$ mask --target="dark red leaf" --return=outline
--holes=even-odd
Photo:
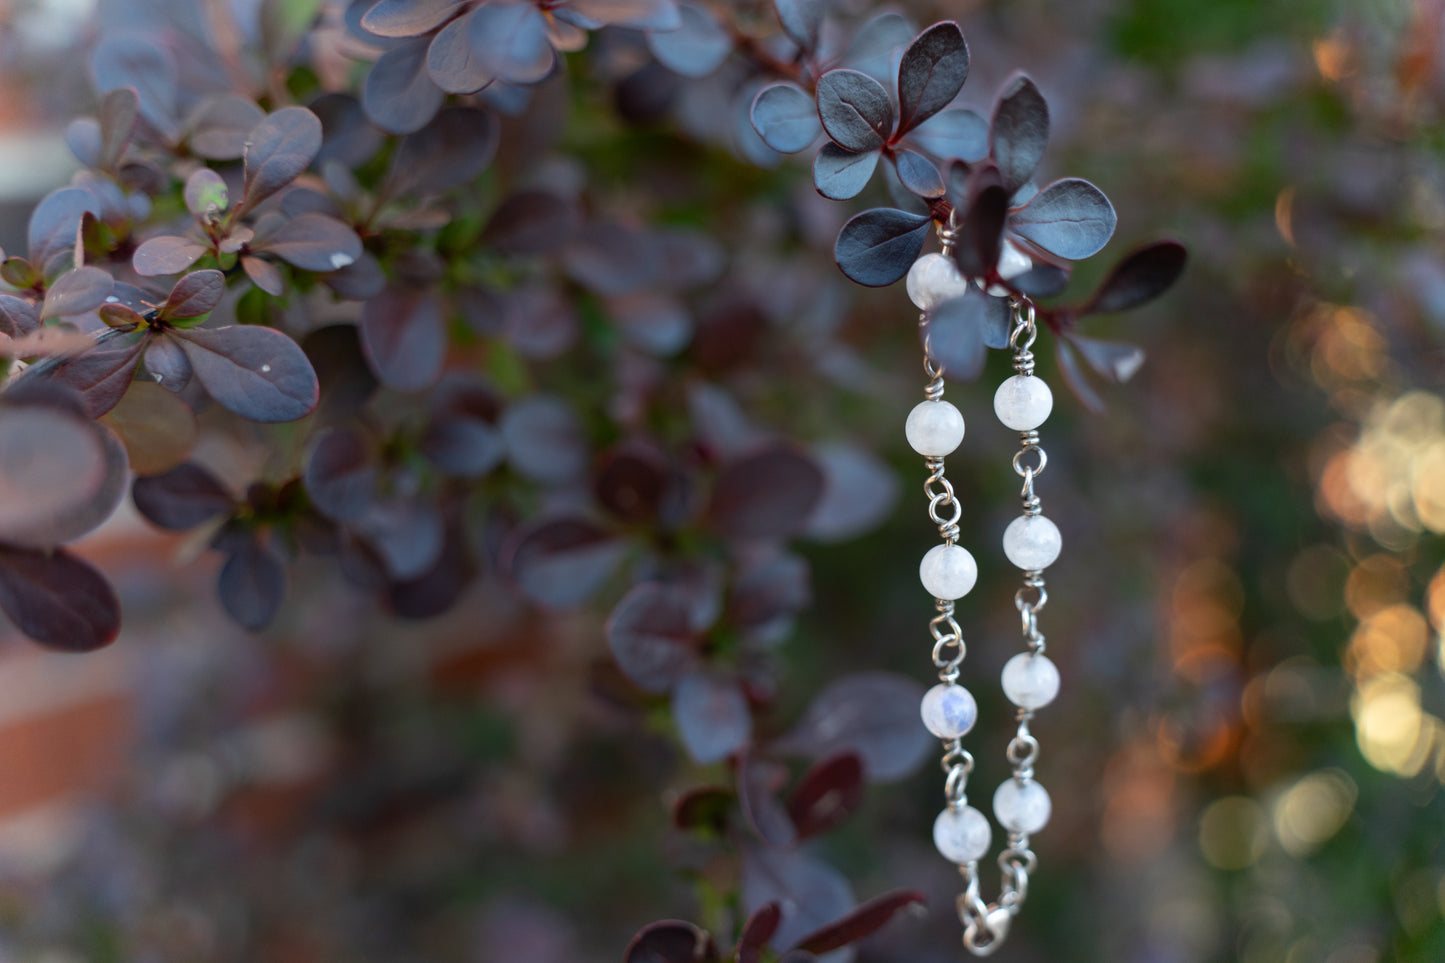
[[[491,472],[505,459],[506,449],[501,432],[496,426],[483,419],[460,414],[441,414],[429,422],[418,443],[418,450],[445,473],[460,478],[480,478]]]
[[[603,455],[595,473],[593,486],[599,502],[622,521],[632,523],[642,522],[655,517],[671,482],[671,468],[664,454],[649,442],[634,440],[625,442]]]
[[[159,308],[158,317],[162,320],[181,320],[198,318],[211,312],[220,301],[225,291],[225,278],[221,271],[210,269],[187,274],[176,282],[164,304]]]
[[[881,152],[877,150],[854,152],[845,149],[828,140],[815,156],[813,164],[813,179],[815,188],[822,196],[834,200],[846,200],[857,196],[866,186],[877,167]]]
[[[864,796],[864,774],[862,762],[857,753],[845,751],[818,761],[799,780],[788,801],[788,812],[796,828],[799,839],[824,834],[842,823],[862,803]]]
[[[781,909],[775,901],[762,906],[749,916],[743,928],[736,951],[736,963],[760,963],[761,953],[775,933],[782,920]]]
[[[750,106],[750,116],[754,129],[768,146],[783,153],[794,153],[805,149],[816,140],[821,130],[817,106],[812,95],[793,83],[777,83],[760,89]]]
[[[188,530],[218,516],[230,514],[235,506],[235,498],[210,471],[194,463],[188,462],[162,474],[137,478],[132,487],[132,498],[138,511],[147,519],[161,528],[178,531]]]
[[[569,240],[576,231],[581,217],[574,202],[549,191],[536,189],[522,191],[509,196],[494,212],[481,238],[481,243],[507,255],[536,255],[552,253]]]
[[[1127,382],[1137,371],[1144,361],[1144,351],[1135,345],[1087,338],[1071,333],[1064,336],[1092,369],[1109,380],[1121,384]]]
[[[248,134],[244,154],[244,195],[240,207],[247,211],[288,185],[308,167],[320,149],[322,140],[322,126],[314,114],[303,107],[286,107],[275,112],[256,125]]]
[[[989,345],[1000,346],[1001,339],[1006,343],[1009,319],[1008,303],[1005,299],[992,297],[971,284],[963,296],[950,299],[931,308],[922,331],[929,356],[947,372],[947,377],[953,380],[967,381],[976,378],[981,372]]]
[[[278,297],[284,294],[285,288],[284,281],[280,270],[273,264],[261,258],[250,255],[242,255],[241,260],[243,269],[248,278],[261,290],[273,296]]]
[[[646,34],[647,43],[654,56],[671,71],[686,77],[699,78],[709,75],[722,64],[733,49],[733,40],[729,33],[705,7],[686,2],[677,4],[681,25],[674,30],[649,30]]]
[[[545,484],[562,484],[578,478],[585,472],[590,456],[590,449],[581,424],[570,405],[555,396],[536,394],[527,397],[509,407],[502,415],[500,426],[506,444],[510,465],[524,476]]]
[[[1056,351],[1059,368],[1071,390],[1091,412],[1098,414],[1106,411],[1106,406],[1080,369],[1077,356],[1065,339],[1058,339]]]
[[[730,810],[735,798],[734,794],[730,789],[720,786],[702,786],[689,789],[678,796],[672,807],[672,817],[675,826],[681,830],[698,829],[720,834],[726,829]]]
[[[635,935],[624,954],[624,963],[714,963],[717,959],[717,951],[710,935],[692,924],[683,921],[667,920],[650,924]]]
[[[175,127],[176,103],[179,91],[176,65],[166,49],[141,33],[107,33],[96,47],[92,55],[92,66],[96,89],[107,92],[124,86],[137,90],[139,113],[153,128],[167,138],[173,135]]]
[[[1174,241],[1162,241],[1147,245],[1132,252],[1117,264],[1080,313],[1108,313],[1131,309],[1155,299],[1171,287],[1182,273],[1187,259],[1187,254],[1183,245]]]
[[[417,37],[430,32],[445,22],[463,4],[463,0],[383,0],[369,9],[361,19],[362,28],[380,37],[397,38]]]
[[[471,54],[482,73],[507,83],[522,85],[536,83],[550,74],[556,64],[556,54],[547,35],[547,22],[541,10],[529,0],[492,0],[472,11],[468,34]]]
[[[286,593],[287,577],[282,558],[255,536],[243,542],[230,556],[218,574],[217,589],[220,600],[228,615],[238,624],[251,631],[259,631],[273,620]]]
[[[990,126],[990,154],[999,169],[1006,194],[1010,196],[1030,179],[1043,155],[1049,134],[1049,115],[1046,102],[1029,77],[1017,72],[1006,82],[994,112]]]
[[[838,145],[849,151],[860,152],[880,149],[893,133],[894,115],[889,93],[875,80],[862,72],[846,69],[838,69],[825,72],[818,82],[816,95],[818,115],[824,129]]]
[[[446,334],[441,314],[441,303],[434,293],[389,287],[384,292],[364,305],[360,321],[361,341],[367,358],[382,383],[402,391],[416,391],[430,386],[440,374],[446,351]]]
[[[445,547],[445,524],[442,514],[435,504],[420,497],[400,496],[373,500],[366,510],[353,524],[357,533],[365,537],[380,554],[392,581],[406,581],[419,578],[433,568]]]
[[[138,247],[132,257],[132,265],[138,274],[145,276],[180,274],[206,253],[208,247],[187,237],[164,235],[147,240]]]
[[[26,636],[47,647],[69,652],[93,651],[114,641],[120,628],[120,606],[113,589],[103,576],[87,562],[61,549],[46,552],[0,546],[0,607]]]
[[[401,617],[419,619],[432,618],[450,610],[476,575],[476,564],[468,548],[459,512],[447,519],[443,548],[431,569],[415,578],[394,583],[390,588],[389,597],[393,611]]]
[[[954,251],[954,257],[963,275],[969,278],[987,278],[995,271],[1001,251],[1004,227],[1008,217],[1008,196],[998,169],[993,164],[980,164],[971,169],[967,176],[964,199],[963,228]],[[954,171],[962,170],[961,165],[955,164]]]
[[[104,521],[119,502],[128,468],[124,450],[112,432],[87,420],[73,407],[74,399],[56,399],[60,404],[41,403],[42,394],[36,394],[32,400],[0,406],[0,491],[8,496],[0,502],[0,543],[26,547],[47,548],[76,539]]]
[[[476,55],[473,32],[477,17],[477,8],[473,8],[447,25],[435,35],[426,51],[426,71],[424,76],[443,92],[467,94],[480,90],[493,82],[496,78],[482,59]]]
[[[753,913],[770,903],[777,903],[782,911],[782,918],[772,939],[773,946],[787,948],[795,946],[802,938],[843,917],[854,909],[855,901],[849,881],[833,867],[801,850],[751,845],[744,853],[742,865],[742,904],[745,912]]]
[[[636,586],[616,604],[607,622],[606,633],[610,648],[624,674],[644,690],[657,693],[666,692],[693,669],[698,659],[699,634],[693,618],[694,599],[691,593],[680,587],[647,582]]]
[[[825,477],[823,493],[809,519],[805,533],[811,539],[826,543],[834,543],[854,538],[875,529],[891,515],[899,500],[901,486],[896,470],[867,448],[845,443],[821,445],[813,453]]]
[[[906,149],[899,149],[894,154],[895,167],[900,181],[909,192],[921,198],[938,198],[944,194],[944,183],[938,170],[932,162],[920,154]]]
[[[825,953],[861,940],[882,928],[899,912],[912,905],[925,903],[926,899],[923,894],[912,890],[899,890],[880,896],[861,905],[843,918],[825,926],[803,938],[798,944],[798,948],[817,954]]]
[[[89,313],[99,307],[111,292],[115,281],[110,274],[97,267],[79,267],[65,273],[55,280],[47,290],[40,312],[42,319]]]
[[[109,411],[117,404],[130,384],[142,349],[149,339],[147,335],[124,335],[106,344],[92,348],[75,357],[68,359],[49,376],[51,381],[79,392],[90,417],[97,418]]]
[[[967,78],[970,58],[964,35],[956,22],[944,21],[934,25],[919,35],[909,46],[901,59],[898,78],[898,88],[900,112],[899,133],[907,132],[947,107],[958,94]]]
[[[40,324],[39,314],[34,305],[29,302],[10,295],[0,295],[0,332],[12,336],[27,334],[39,328]]]
[[[211,397],[224,407],[250,420],[264,422],[285,422],[304,417],[314,409],[318,400],[318,381],[310,363],[295,341],[283,333],[267,327],[248,325],[171,331],[171,335],[185,352],[196,377]]]
[[[306,213],[288,220],[262,241],[252,245],[252,251],[267,251],[304,270],[326,272],[342,269],[354,263],[362,255],[362,245],[356,234],[350,227],[331,217],[317,213]]]
[[[1117,222],[1116,212],[1106,196],[1093,183],[1077,178],[1068,178],[1051,183],[1036,194],[1021,208],[1011,212],[1008,219],[1008,229],[1050,254],[1070,260],[1081,260],[1098,252],[1112,236]]]
[[[824,0],[774,0],[774,6],[780,23],[790,38],[804,51],[811,51],[817,46],[824,15]]]
[[[787,769],[781,764],[758,758],[745,750],[736,767],[738,794],[741,811],[750,828],[764,842],[780,847],[790,847],[797,841],[796,829],[786,809],[779,800],[777,794],[788,778]]]
[[[97,200],[91,192],[80,188],[60,188],[45,196],[32,211],[27,230],[29,262],[34,269],[49,276],[48,267],[55,255],[71,250],[75,242],[79,226],[85,212],[97,213]]]
[[[139,102],[137,92],[129,87],[119,87],[108,92],[102,97],[98,112],[98,121],[100,140],[97,167],[108,170],[115,168],[129,143],[135,128],[138,115]]]
[[[745,568],[738,577],[730,597],[727,611],[729,619],[741,627],[757,631],[780,619],[787,619],[807,607],[811,601],[810,567],[805,560],[795,555],[780,553]]]
[[[728,536],[743,538],[783,538],[795,533],[801,528],[822,492],[823,476],[816,463],[806,454],[784,443],[775,443],[726,465],[715,482],[710,511],[713,524]]]

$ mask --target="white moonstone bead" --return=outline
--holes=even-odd
[[[1002,687],[1006,696],[1014,705],[1027,710],[1039,709],[1051,703],[1056,697],[1060,688],[1060,674],[1054,663],[1045,654],[1021,653],[1012,657],[1005,665],[1002,672]]]
[[[1038,783],[1031,780],[1023,784],[1011,778],[1004,781],[995,793],[993,802],[995,814],[1000,824],[1011,831],[1028,834],[1041,830],[1047,823],[1051,814],[1051,800],[1046,790]]]
[[[1023,571],[1036,571],[1045,569],[1059,557],[1062,546],[1061,534],[1055,523],[1041,515],[1023,515],[1013,520],[1007,527],[1003,536],[1004,551],[1009,560]]]
[[[932,734],[942,739],[956,739],[968,733],[974,727],[978,714],[978,707],[975,699],[967,689],[956,684],[941,683],[928,690],[921,702],[921,716],[925,726]]]
[[[977,578],[977,567],[973,555],[959,545],[940,544],[929,550],[924,556],[920,565],[920,576],[923,586],[936,599],[955,600],[967,594],[975,585]]]
[[[987,854],[991,845],[992,830],[988,820],[979,810],[965,805],[960,810],[944,809],[936,819],[933,830],[935,844],[941,854],[952,862],[962,864],[979,860]]]
[[[952,453],[963,440],[965,433],[965,422],[959,411],[951,402],[926,400],[915,406],[907,417],[905,427],[906,438],[913,449],[923,456],[943,456]]]
[[[920,309],[926,311],[939,303],[962,295],[967,291],[968,283],[952,260],[939,253],[931,253],[922,256],[912,265],[906,278],[906,291],[911,301]]]
[[[1014,375],[1003,382],[996,391],[994,398],[994,410],[1000,421],[1008,428],[1018,431],[1028,431],[1038,428],[1051,413],[1053,400],[1051,391],[1045,381],[1033,375]]]

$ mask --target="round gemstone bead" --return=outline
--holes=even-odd
[[[924,696],[921,703],[921,716],[925,726],[932,734],[942,739],[956,739],[968,733],[974,727],[978,714],[976,700],[967,689],[956,684],[941,683],[931,688]]]
[[[991,843],[992,829],[986,817],[978,810],[968,805],[958,810],[945,809],[938,815],[933,828],[934,841],[940,853],[948,860],[961,864],[979,860],[988,853]]]
[[[905,423],[905,434],[910,446],[922,456],[944,456],[957,449],[965,434],[965,423],[962,415],[952,403],[941,400],[928,400],[918,404],[910,412]]]
[[[911,301],[922,310],[927,311],[937,304],[962,295],[967,291],[968,283],[952,260],[939,253],[929,253],[914,262],[906,278],[906,291]]]
[[[1006,427],[1018,431],[1029,431],[1037,428],[1047,419],[1052,409],[1052,394],[1046,382],[1034,375],[1014,375],[1003,382],[996,391],[994,398],[994,409],[998,418]]]
[[[920,565],[920,578],[925,589],[936,599],[955,600],[967,594],[975,585],[977,578],[977,567],[973,556],[965,549],[955,544],[942,544],[934,547],[926,553]]]
[[[1000,824],[1011,831],[1028,834],[1041,830],[1047,823],[1051,814],[1051,800],[1046,790],[1038,783],[1032,780],[1022,783],[1015,779],[1008,779],[1001,784],[995,794],[993,802],[995,814]]]
[[[1013,520],[1007,527],[1003,536],[1004,551],[1009,560],[1024,571],[1038,571],[1044,569],[1057,560],[1062,548],[1062,538],[1058,528],[1051,520],[1041,515],[1023,515]]]
[[[1002,687],[1006,696],[1014,705],[1027,710],[1039,709],[1051,703],[1056,697],[1060,688],[1060,674],[1054,663],[1043,654],[1021,653],[1012,657],[1005,665],[1002,672]]]

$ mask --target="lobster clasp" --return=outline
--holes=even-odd
[[[1006,938],[1014,915],[1008,908],[1000,907],[990,911],[982,920],[972,920],[966,926],[963,937],[964,946],[975,956],[984,957],[991,955],[1002,946]]]

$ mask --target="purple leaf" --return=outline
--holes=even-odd
[[[323,94],[310,103],[310,108],[323,124],[323,145],[314,162],[323,169],[328,162],[335,162],[352,169],[362,165],[376,154],[384,142],[383,134],[368,121],[366,113],[359,101],[349,94],[334,92]]]
[[[824,5],[822,0],[774,0],[774,6],[780,23],[787,34],[803,51],[811,51],[817,46],[824,15]]]
[[[272,621],[286,593],[287,579],[283,563],[274,551],[253,536],[242,543],[225,562],[218,575],[217,590],[223,608],[236,623],[251,631],[259,631]]]
[[[778,800],[777,793],[788,778],[787,768],[781,764],[757,758],[746,750],[736,766],[738,795],[741,810],[749,826],[760,839],[774,846],[791,847],[796,841],[796,829],[786,809]]]
[[[872,531],[891,515],[898,502],[901,488],[896,471],[866,448],[845,443],[820,445],[814,452],[825,478],[823,493],[808,521],[804,534],[815,541],[833,543],[848,540]]]
[[[672,0],[572,0],[563,11],[575,15],[574,22],[588,21],[596,25],[613,25],[651,31],[672,31],[682,26],[676,3]]]
[[[429,422],[418,443],[418,450],[443,472],[454,477],[473,479],[487,475],[503,461],[507,453],[502,435],[497,427],[484,419],[460,413],[443,413]]]
[[[656,517],[671,484],[671,468],[665,455],[656,447],[648,442],[635,440],[624,442],[603,455],[595,473],[593,487],[599,502],[624,523],[644,523]]]
[[[83,215],[87,212],[96,213],[96,198],[91,192],[78,188],[61,188],[46,195],[32,211],[27,230],[29,260],[36,270],[44,272],[51,259],[59,253],[70,250],[74,245]]]
[[[1127,256],[1117,264],[1080,313],[1109,313],[1131,309],[1155,299],[1171,287],[1183,272],[1187,257],[1184,246],[1174,241],[1162,241],[1139,248]]]
[[[646,581],[634,587],[615,606],[606,624],[606,634],[609,646],[622,672],[642,689],[655,693],[666,692],[692,672],[698,662],[699,635],[693,620],[694,595],[684,588]]]
[[[477,56],[473,39],[473,26],[478,10],[474,7],[442,29],[431,42],[426,55],[427,73],[433,83],[443,91],[450,93],[473,93],[493,83],[495,78],[481,58]]]
[[[580,477],[584,472],[590,459],[590,451],[581,425],[571,407],[559,398],[546,395],[531,395],[511,406],[502,414],[500,426],[513,468],[526,477],[545,484],[561,484]]]
[[[988,278],[995,272],[1001,251],[1003,230],[1008,218],[1008,196],[997,168],[991,164],[982,164],[975,167],[968,173],[965,187],[963,228],[955,248],[954,257],[963,275],[970,278]],[[954,173],[962,169],[962,165],[955,163]]]
[[[242,210],[249,210],[288,185],[308,167],[321,147],[322,131],[319,119],[307,109],[300,107],[287,107],[273,113],[256,125],[249,133],[244,150],[244,195],[241,205]]]
[[[51,382],[73,389],[79,393],[90,417],[97,418],[109,411],[117,404],[129,386],[142,349],[147,341],[147,336],[127,336],[88,350],[66,361],[50,375]]]
[[[472,54],[482,72],[508,83],[517,84],[532,84],[544,79],[555,66],[556,56],[548,36],[546,19],[535,4],[524,0],[491,0],[473,12],[468,33]]]
[[[663,357],[674,355],[685,347],[693,332],[693,320],[684,305],[676,298],[664,292],[654,291],[642,291],[609,299],[607,303],[607,312],[629,343],[650,354]]]
[[[252,246],[253,250],[269,252],[304,270],[326,272],[342,269],[355,262],[362,255],[362,245],[356,234],[349,226],[324,214],[306,213],[288,220],[262,242]]]
[[[172,321],[199,318],[211,312],[220,301],[225,292],[225,278],[220,270],[204,270],[185,275],[177,282],[157,314],[161,320]]]
[[[908,139],[911,143],[937,158],[944,161],[958,159],[973,163],[988,155],[988,125],[979,115],[968,109],[956,108],[942,111],[911,132]]]
[[[148,239],[137,248],[132,258],[132,265],[137,273],[143,276],[155,276],[180,274],[206,253],[207,249],[205,245],[186,237],[164,235]]]
[[[898,85],[900,108],[899,133],[913,129],[949,105],[958,94],[967,78],[970,58],[964,35],[956,22],[946,21],[935,24],[917,37],[907,48],[900,63]]]
[[[441,373],[447,346],[446,332],[441,314],[441,303],[434,293],[389,287],[363,306],[360,323],[361,341],[368,361],[383,384],[401,391],[417,391],[432,385]]]
[[[92,67],[96,90],[108,91],[129,86],[137,91],[139,113],[153,128],[167,138],[174,135],[178,91],[177,68],[170,55],[165,49],[145,37],[133,34],[105,35],[92,53]]]
[[[812,96],[794,83],[777,83],[760,89],[751,104],[750,117],[755,130],[768,146],[783,153],[795,153],[803,150],[815,141],[821,131],[817,106]]]
[[[1071,178],[1057,181],[1044,188],[1023,207],[1010,213],[1007,226],[1014,233],[1037,245],[1045,251],[1070,260],[1081,260],[1098,252],[1112,236],[1118,218],[1112,205],[1100,190],[1091,183],[1081,179]]]
[[[838,68],[824,73],[817,85],[817,111],[823,127],[831,138],[842,148],[856,152],[881,149],[892,134],[894,121],[893,110],[888,93],[876,80],[858,71]]]
[[[0,295],[0,331],[11,336],[26,334],[36,330],[40,325],[40,318],[35,306],[29,302],[10,295]]]
[[[417,577],[393,583],[389,589],[389,599],[393,612],[404,618],[423,619],[436,617],[451,609],[476,575],[476,564],[469,551],[460,515],[447,518],[442,551],[431,568]]]
[[[403,496],[382,500],[374,500],[354,523],[355,530],[365,538],[379,551],[391,580],[406,581],[420,578],[433,568],[445,548],[445,521],[437,506],[420,498]]]
[[[1067,384],[1088,410],[1096,414],[1106,411],[1106,406],[1080,369],[1077,356],[1065,339],[1058,339],[1056,351],[1058,364]]]
[[[614,575],[627,552],[627,545],[611,533],[585,518],[568,515],[536,519],[513,532],[502,552],[502,566],[523,595],[537,604],[556,609],[574,608],[588,600]]]
[[[932,224],[929,216],[912,214],[896,209],[880,208],[862,212],[851,218],[840,231],[834,249],[835,260],[844,274],[857,283],[872,287],[886,286],[902,278],[916,260]]]
[[[391,38],[404,38],[417,37],[429,33],[447,21],[457,9],[463,6],[463,0],[382,0],[364,14],[361,19],[362,27],[376,36]]]
[[[826,833],[837,827],[862,804],[864,796],[864,774],[862,762],[855,753],[845,751],[818,761],[800,778],[788,800],[788,811],[800,840]]]
[[[917,31],[903,16],[892,12],[879,14],[871,18],[857,31],[841,64],[868,74],[881,83],[892,84],[900,54],[912,41]]]
[[[1063,291],[1068,282],[1069,272],[1067,268],[1045,262],[1038,262],[1026,271],[1007,280],[1007,284],[1015,290],[1036,298],[1055,296]]]
[[[635,935],[624,953],[623,963],[716,963],[717,953],[711,935],[690,923],[673,920],[666,920],[650,924]]]
[[[86,167],[100,169],[102,162],[102,136],[100,126],[94,118],[82,117],[73,120],[66,126],[65,141],[73,156]]]
[[[736,580],[727,609],[728,618],[735,624],[746,629],[757,630],[777,621],[791,618],[810,604],[812,599],[811,571],[807,562],[799,556],[779,553],[744,569]]]
[[[491,114],[472,108],[454,107],[444,109],[423,129],[404,138],[395,152],[388,178],[391,191],[397,195],[430,194],[447,191],[474,178],[490,164],[499,144],[499,127]]]
[[[214,518],[232,513],[236,502],[231,494],[211,472],[196,463],[186,462],[165,473],[137,478],[132,487],[132,499],[139,512],[148,520],[161,528],[177,531],[188,530]]]
[[[205,99],[190,116],[187,125],[191,132],[188,141],[192,152],[203,159],[229,161],[243,157],[248,136],[255,127],[265,119],[265,113],[250,99],[234,94],[224,94]]]
[[[99,307],[110,293],[114,285],[114,279],[105,271],[95,267],[78,267],[60,276],[47,289],[40,313],[42,319],[87,313]]]
[[[374,124],[391,133],[406,134],[420,130],[433,118],[445,100],[445,94],[434,82],[427,69],[427,56],[430,40],[424,37],[402,43],[385,52],[373,65],[367,76],[363,90],[363,103],[366,114]],[[450,31],[456,24],[451,24],[444,32]]]
[[[813,165],[813,177],[815,188],[821,195],[832,200],[848,200],[858,195],[866,187],[876,168],[881,154],[878,150],[859,152],[849,151],[828,140],[815,157]]]
[[[777,903],[771,902],[762,906],[749,916],[744,925],[736,950],[736,963],[760,963],[762,951],[774,935],[782,919],[781,909]]]
[[[3,546],[0,550],[0,607],[26,636],[47,647],[68,652],[92,651],[114,642],[120,627],[120,606],[113,589],[101,574],[87,562],[61,549],[44,552]]]
[[[882,895],[865,903],[842,918],[804,937],[798,944],[799,948],[817,954],[825,953],[864,939],[884,926],[901,911],[913,905],[926,903],[926,899],[923,894],[912,890],[899,890]]]
[[[681,679],[672,692],[671,708],[684,746],[697,762],[706,764],[725,759],[746,744],[752,734],[752,720],[746,697],[736,681],[696,671]]]
[[[934,164],[922,155],[908,149],[899,149],[893,154],[897,173],[902,184],[911,193],[922,198],[941,198],[945,192],[942,178]]]
[[[782,919],[772,939],[772,946],[782,948],[794,947],[804,937],[848,914],[855,907],[855,899],[847,879],[833,867],[798,850],[753,846],[744,851],[742,863],[742,900],[744,911],[751,913],[770,903],[777,903],[782,911]]]
[[[971,284],[965,294],[936,305],[928,312],[923,331],[927,353],[945,372],[948,379],[966,381],[976,378],[981,373],[988,346],[1001,347],[1007,340],[1009,318],[1007,300],[990,296]]]
[[[272,263],[261,258],[250,255],[243,255],[240,260],[245,274],[255,285],[263,291],[275,297],[281,296],[285,290],[284,280],[280,270]]]
[[[1104,377],[1116,383],[1125,383],[1135,374],[1144,361],[1144,352],[1136,345],[1087,338],[1072,333],[1065,335],[1090,367]]]
[[[506,255],[536,255],[552,253],[577,231],[580,215],[574,202],[548,191],[539,189],[522,191],[507,197],[492,215],[481,237],[482,244]]]
[[[712,523],[727,536],[737,538],[783,538],[795,533],[801,528],[822,492],[823,476],[815,461],[806,454],[784,443],[773,443],[754,453],[729,462],[720,473],[714,486],[710,509]]]
[[[999,169],[1005,191],[1010,196],[1030,179],[1043,155],[1049,132],[1049,117],[1047,105],[1037,88],[1026,75],[1017,72],[1006,82],[994,112],[990,127],[990,154]]]
[[[77,539],[107,519],[123,495],[128,466],[124,450],[111,431],[92,423],[68,406],[76,404],[73,398],[46,405],[38,394],[34,403],[12,403],[0,408],[0,489],[10,497],[0,501],[0,542],[23,547],[46,548]]]
[[[712,73],[725,61],[733,46],[732,38],[707,9],[692,3],[680,3],[677,8],[682,24],[674,30],[651,30],[646,35],[647,44],[658,61],[675,73],[690,78],[702,78]]]
[[[318,400],[318,381],[309,361],[294,340],[282,333],[267,327],[249,325],[172,331],[170,336],[177,340],[192,366],[195,376],[214,400],[227,409],[250,420],[262,422],[287,422],[303,417],[314,409]]]
[[[356,431],[349,428],[334,428],[322,434],[316,441],[306,465],[304,477],[307,493],[320,512],[336,521],[347,521],[360,517],[370,505],[375,494],[378,471],[371,445]]]
[[[622,223],[611,221],[594,221],[583,226],[564,253],[564,262],[570,276],[594,292],[604,296],[617,296],[630,293],[652,282],[656,276],[658,265],[657,252],[640,231]]]
[[[204,221],[215,217],[225,211],[229,204],[229,192],[226,184],[219,174],[209,168],[198,168],[187,180],[184,190],[184,199],[188,210],[198,221]]]
[[[119,87],[108,92],[102,97],[98,112],[99,150],[96,167],[107,170],[114,169],[118,164],[134,132],[138,115],[139,102],[137,92],[129,87]]]
[[[779,751],[804,754],[818,758],[845,751],[856,752],[862,760],[869,781],[888,782],[903,778],[923,762],[935,743],[919,722],[918,707],[924,693],[921,685],[909,678],[891,673],[866,672],[843,677],[823,689],[815,698],[796,727],[774,744]]]

